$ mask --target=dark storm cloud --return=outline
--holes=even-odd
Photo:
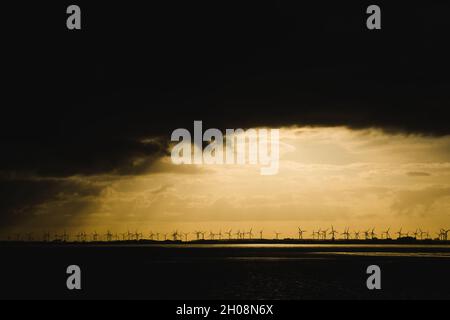
[[[12,179],[3,176],[0,180],[0,192],[1,196],[0,207],[0,227],[13,224],[29,218],[36,213],[38,208],[46,203],[53,201],[69,202],[72,208],[78,204],[77,210],[82,203],[86,203],[87,198],[98,196],[102,189],[99,185],[80,181],[53,179],[43,179],[25,178]],[[67,216],[67,208],[58,212],[59,220]]]
[[[354,128],[378,127],[389,130],[438,135],[449,134],[448,117],[450,90],[448,51],[449,21],[444,14],[449,6],[433,2],[419,5],[400,3],[396,5],[380,2],[383,12],[383,31],[369,32],[365,27],[365,4],[333,4],[322,2],[312,5],[287,5],[275,4],[234,7],[216,4],[187,4],[176,6],[160,4],[118,5],[99,6],[79,3],[83,10],[83,30],[77,33],[66,31],[55,17],[59,10],[65,11],[65,7],[46,7],[47,14],[38,31],[25,24],[5,38],[10,49],[6,71],[8,85],[2,118],[4,122],[0,129],[1,152],[0,169],[9,172],[27,172],[43,176],[61,176],[103,174],[140,174],[167,151],[167,142],[171,132],[178,127],[191,128],[194,120],[203,120],[205,127],[229,128],[258,126],[321,125],[344,125]],[[141,141],[151,137],[160,138],[156,142],[144,145]]]

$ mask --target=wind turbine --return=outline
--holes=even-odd
[[[143,235],[136,230],[135,231],[134,236],[136,241],[140,241]]]
[[[185,240],[185,242],[188,242],[188,239],[189,233],[183,233]]]
[[[224,233],[228,235],[228,240],[231,240],[232,236],[232,229],[231,229],[227,232]]]
[[[390,226],[386,231],[382,232],[382,239],[385,234],[385,239],[391,239],[390,232]]]
[[[260,236],[260,240],[263,240],[263,230],[260,230],[259,232]]]
[[[241,234],[240,230],[238,230],[235,235],[236,235],[236,238],[239,239],[241,238]]]
[[[93,235],[92,233],[92,238],[94,242],[97,242],[98,238],[98,235],[96,231],[94,231]]]
[[[113,235],[109,229],[106,234],[105,233],[106,239],[107,242],[111,242],[113,238]]]
[[[448,234],[450,231],[450,229],[448,230],[443,229],[442,231],[443,233],[443,240],[446,241],[448,240]]]
[[[343,236],[344,234],[344,239],[347,240],[351,239],[350,238],[350,234],[348,226],[342,234]]]
[[[215,235],[211,230],[209,236],[211,240],[215,240]]]
[[[276,240],[279,240],[279,235],[280,237],[281,233],[274,231],[276,238]]]
[[[253,229],[251,228],[249,232],[247,234],[249,235],[249,239],[251,240],[253,236],[253,232],[252,234]]]
[[[62,241],[64,242],[68,242],[70,238],[70,235],[67,234],[65,229],[64,232],[62,235]]]
[[[338,232],[334,229],[334,226],[331,226],[331,229],[330,234],[332,238],[332,242],[333,241],[335,240],[335,236]]]
[[[128,229],[127,232],[127,239],[128,241],[133,240],[133,233],[131,233]]]
[[[173,241],[178,241],[178,234],[179,236],[178,231],[174,231],[172,234]]]
[[[355,233],[355,239],[358,240],[360,239],[360,231],[355,231],[354,235]]]
[[[327,228],[326,230],[322,231],[323,236],[323,240],[327,240],[328,230]]]
[[[375,228],[374,227],[370,233],[371,237],[372,240],[376,239],[376,235],[377,236],[375,232]]]
[[[365,240],[369,240],[370,232],[370,230],[367,230],[363,232],[365,237]]]
[[[423,240],[424,235],[426,235],[426,232],[425,232],[420,229],[419,230],[420,240]]]
[[[201,232],[199,231],[195,231],[194,233],[196,236],[196,240],[199,241],[201,236]]]
[[[303,240],[303,233],[307,232],[306,230],[302,230],[299,226],[298,229],[299,240]]]
[[[400,239],[406,234],[402,233],[402,228],[396,233],[398,236],[397,240],[398,239]]]

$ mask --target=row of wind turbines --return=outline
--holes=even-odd
[[[123,233],[113,233],[109,230],[104,234],[100,234],[95,231],[91,233],[81,232],[71,235],[65,231],[61,233],[50,234],[50,232],[44,232],[41,238],[34,237],[33,233],[22,234],[18,233],[8,237],[8,241],[26,241],[30,242],[35,241],[54,242],[103,242],[126,241],[139,241],[143,240],[158,241],[182,241],[186,242],[190,241],[215,240],[269,240],[264,235],[264,230],[260,230],[255,234],[252,227],[249,231],[238,230],[236,231],[230,230],[226,232],[219,231],[218,233],[201,231],[196,231],[188,233],[180,232],[178,230],[171,233],[157,233],[151,232],[146,236],[142,233],[137,231],[133,232],[128,231]],[[347,227],[341,233],[332,226],[326,230],[320,228],[309,233],[310,238],[306,238],[307,232],[298,226],[298,240],[367,240],[374,240],[378,239],[389,240],[395,239],[391,237],[391,227],[379,233],[380,239],[374,228],[361,231],[352,231]],[[403,232],[403,228],[399,228],[401,229],[393,234],[399,239],[432,240],[433,238],[429,232],[418,229],[412,232]],[[447,241],[450,230],[440,229],[435,238],[436,240]],[[274,230],[272,240],[281,240],[281,233]]]
[[[385,230],[380,233],[381,238],[378,238],[378,234],[375,232],[375,228],[369,229],[363,231],[357,230],[350,232],[349,227],[345,228],[343,232],[338,232],[332,225],[330,229],[323,230],[319,229],[317,231],[313,230],[311,234],[313,240],[325,240],[329,239],[334,240],[338,239],[349,240],[369,240],[382,239],[386,240],[393,239],[391,235],[391,227]],[[420,240],[431,240],[432,237],[429,231],[424,231],[420,229],[410,232],[403,232],[403,228],[400,228],[400,230],[394,233],[396,235],[396,239],[409,238]],[[450,230],[441,229],[436,235],[439,237],[435,238],[447,242]],[[298,235],[299,239],[303,239],[303,234],[308,231],[298,228]]]

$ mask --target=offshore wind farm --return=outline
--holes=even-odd
[[[129,243],[133,244],[184,243],[229,243],[234,244],[245,243],[294,243],[313,244],[317,243],[342,244],[365,244],[370,243],[385,244],[406,244],[411,243],[434,244],[450,244],[448,237],[450,230],[442,228],[434,231],[424,230],[418,228],[411,231],[405,231],[402,226],[395,233],[391,227],[378,231],[374,228],[364,229],[352,229],[346,227],[340,231],[333,226],[329,228],[318,228],[309,232],[298,227],[297,234],[285,235],[276,231],[268,231],[260,230],[255,235],[253,228],[236,230],[230,229],[226,232],[218,231],[201,231],[185,232],[177,230],[170,232],[160,232],[152,231],[146,232],[137,230],[121,232],[115,232],[108,230],[103,233],[81,231],[71,234],[66,231],[56,232],[44,231],[40,235],[29,232],[9,234],[0,239],[0,243],[32,243],[55,244],[112,244],[117,243],[124,244]]]

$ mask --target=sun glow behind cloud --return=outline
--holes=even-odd
[[[84,197],[78,193],[63,195],[57,199],[40,205],[35,212],[35,217],[24,225],[39,231],[53,225],[72,231],[112,229],[116,231],[139,230],[145,234],[151,230],[163,233],[178,229],[187,232],[197,230],[212,231],[264,229],[267,237],[272,237],[274,229],[286,236],[295,236],[297,225],[311,232],[319,227],[326,228],[332,225],[342,229],[347,226],[353,229],[399,227],[413,230],[417,227],[433,230],[447,226],[450,222],[450,137],[429,137],[386,133],[375,129],[351,130],[343,127],[333,128],[307,128],[283,128],[280,132],[280,163],[279,174],[272,176],[260,176],[258,165],[173,165],[168,157],[162,158],[150,168],[148,174],[137,176],[118,176],[72,177],[82,182],[98,186],[100,190],[98,195]]]

